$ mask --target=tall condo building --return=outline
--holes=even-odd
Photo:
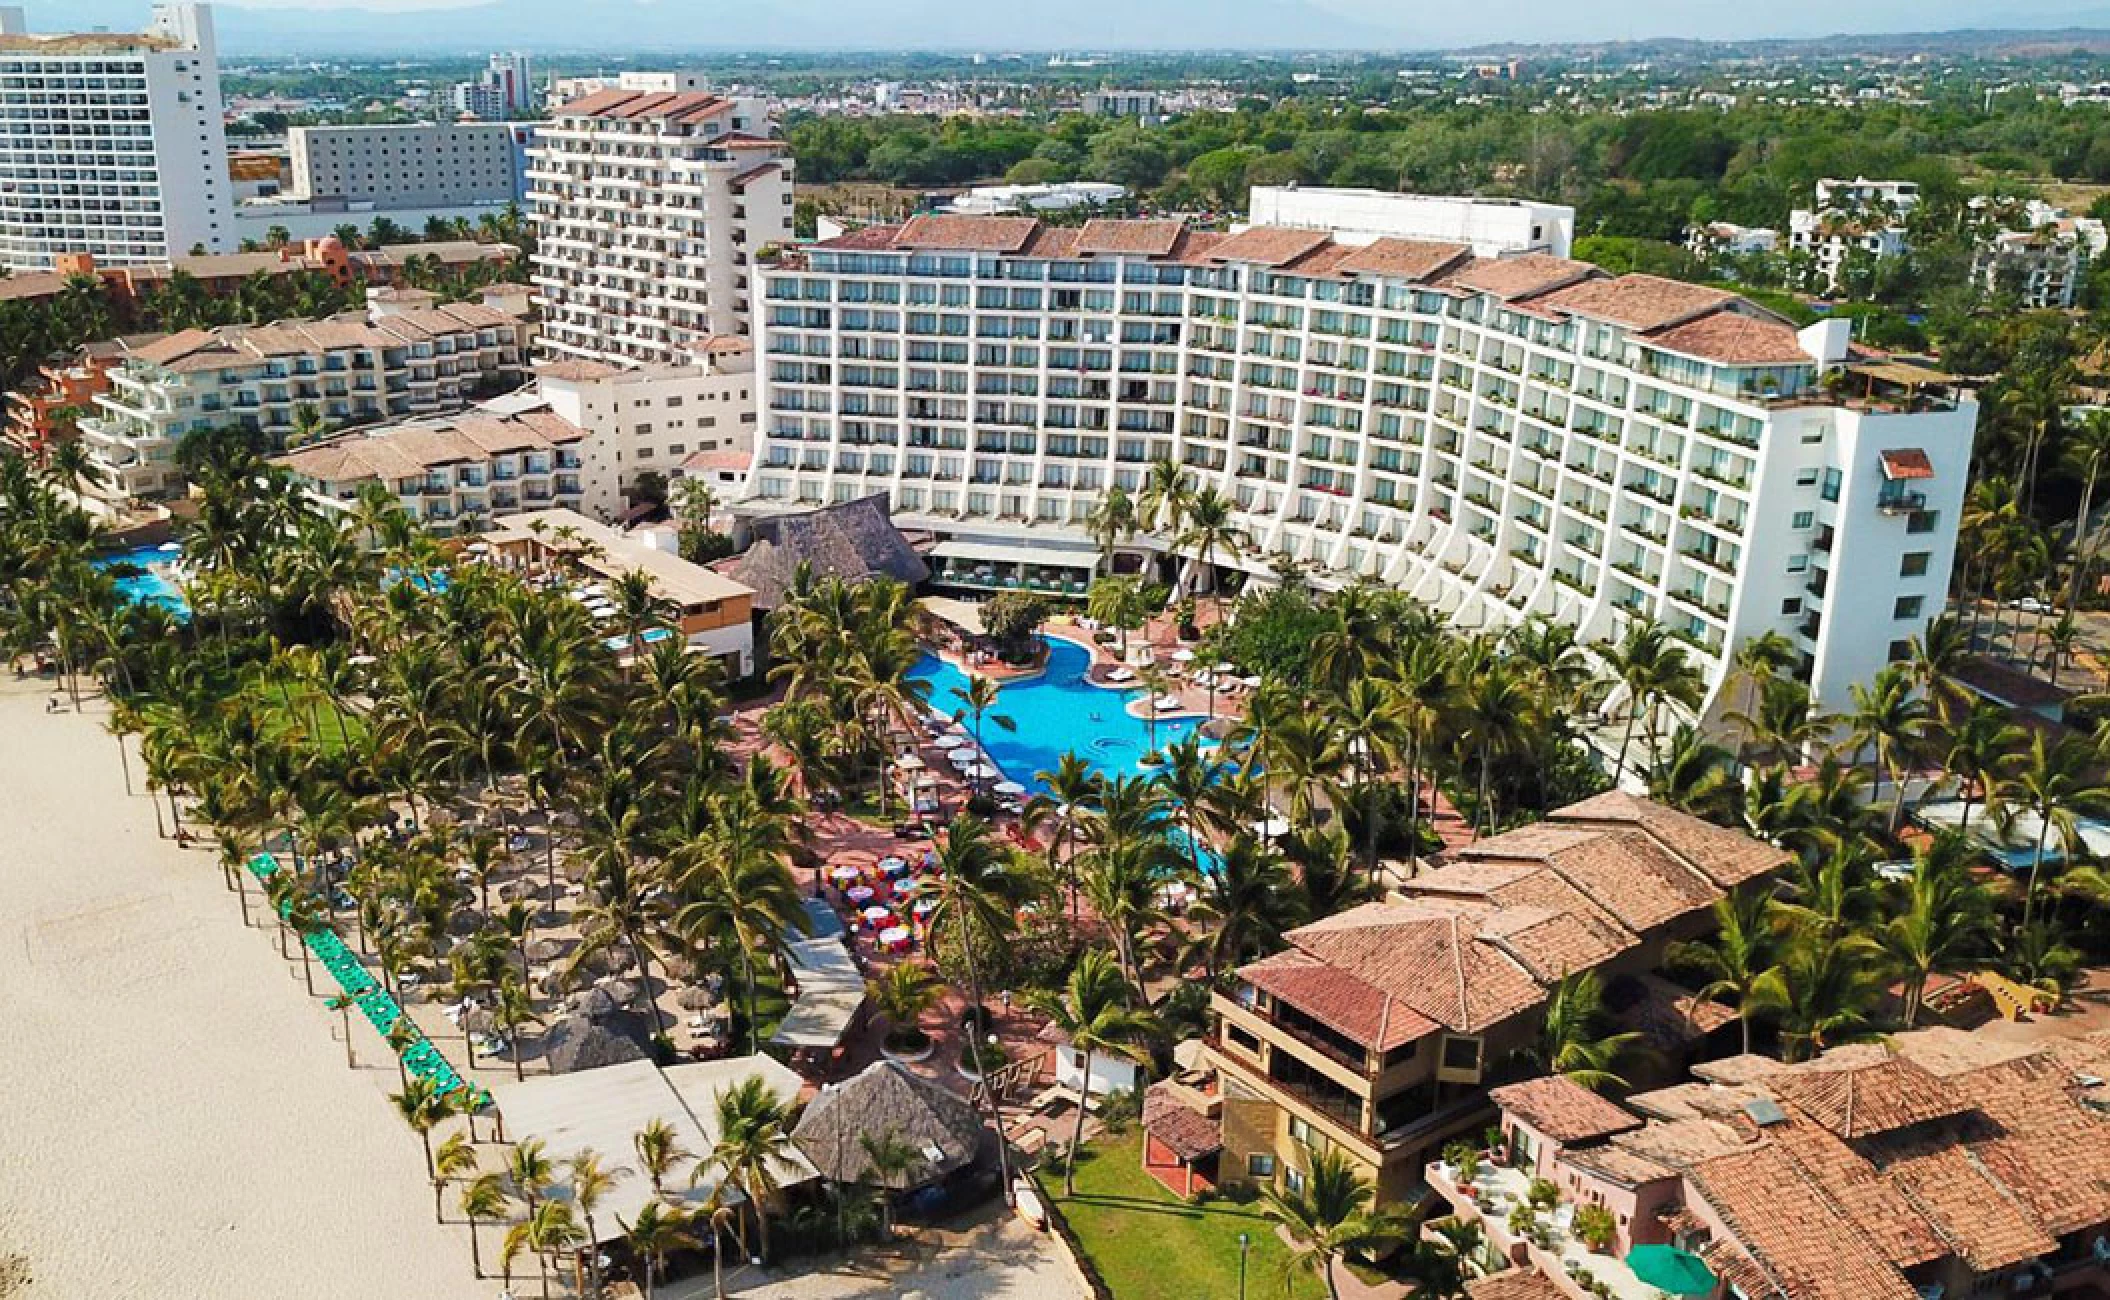
[[[522,160],[519,139],[532,128],[503,122],[446,122],[442,123],[299,126],[287,131],[291,176],[290,197],[303,200],[337,198],[379,209],[441,207],[516,201],[523,194]]]
[[[210,6],[202,4],[157,4],[145,32],[31,35],[21,7],[0,6],[0,265],[12,269],[49,269],[61,255],[87,253],[107,267],[169,261],[201,244],[209,252],[225,251],[233,244],[232,195]]]
[[[791,237],[792,163],[783,143],[767,137],[768,122],[758,106],[696,90],[659,92],[610,87],[554,109],[530,151],[529,208],[538,235],[533,278],[544,313],[542,343],[549,354],[621,363],[682,361],[690,346],[713,335],[746,334],[749,328],[752,258],[758,250]]]
[[[942,535],[933,562],[951,585],[1076,587],[1098,564],[1084,521],[1111,486],[1138,492],[1153,460],[1169,460],[1233,500],[1243,543],[1221,561],[1268,578],[1290,557],[1323,586],[1366,577],[1403,588],[1463,627],[1499,628],[1538,615],[1576,626],[1586,641],[1614,638],[1637,616],[1661,620],[1710,674],[1715,709],[1737,645],[1769,630],[1791,639],[1822,708],[1837,709],[1943,607],[1976,412],[1935,373],[1853,355],[1843,321],[1801,330],[1734,294],[1535,253],[1480,257],[1464,244],[1390,238],[1349,245],[1317,230],[1257,225],[1228,236],[1189,230],[1177,221],[1094,221],[1066,230],[1021,217],[924,216],[814,244],[766,268],[760,366],[763,423],[743,509],[768,514],[886,493],[897,516]],[[1133,549],[1164,554],[1166,539],[1143,535]]]

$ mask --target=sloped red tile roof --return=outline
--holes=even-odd
[[[576,116],[594,116],[637,97],[640,92],[611,88],[595,92],[552,109],[552,115],[557,117]]]
[[[1251,226],[1247,230],[1230,235],[1208,252],[1210,260],[1252,262],[1267,266],[1278,266],[1311,252],[1330,241],[1330,235],[1324,231],[1289,227]]]
[[[1683,355],[1728,365],[1778,365],[1805,364],[1812,360],[1792,327],[1778,322],[1758,319],[1726,308],[1649,334],[1644,340],[1649,346],[1660,347]]]
[[[1472,1280],[1466,1285],[1465,1293],[1469,1300],[1566,1300],[1565,1293],[1547,1278],[1531,1268],[1514,1267],[1501,1272]]]
[[[1762,1081],[1777,1097],[1791,1102],[1840,1139],[1853,1140],[1936,1119],[1948,1118],[1972,1108],[1964,1092],[1879,1043],[1844,1047]]]
[[[1809,1186],[1790,1156],[1779,1145],[1765,1144],[1706,1160],[1685,1175],[1735,1235],[1736,1245],[1771,1283],[1770,1294],[1798,1300],[1917,1300],[1918,1292],[1888,1259],[1832,1201]]]
[[[1894,449],[1881,452],[1880,457],[1885,476],[1890,481],[1934,478],[1934,470],[1926,451],[1919,449]]]
[[[1667,850],[1639,829],[1571,828],[1553,822],[1513,830],[1459,849],[1460,855],[1469,861],[1516,859],[1542,863],[1614,916],[1627,929],[1638,936],[1691,913],[1708,909],[1722,893],[1714,884],[1673,857]]]
[[[1732,293],[1645,274],[1631,274],[1614,278],[1592,280],[1555,290],[1540,299],[1543,305],[1648,331],[1671,325],[1736,300]]]
[[[1175,219],[1148,219],[1128,220],[1097,218],[1086,221],[1076,234],[1075,251],[1081,254],[1138,254],[1156,257],[1170,255],[1184,228],[1184,223]]]
[[[1440,905],[1434,900],[1412,900],[1367,904],[1292,931],[1285,937],[1296,948],[1382,992],[1440,1026],[1462,1033],[1479,1032],[1545,1001],[1545,988],[1518,961],[1478,938],[1478,923],[1486,909]]]
[[[1561,824],[1625,823],[1639,826],[1675,854],[1721,888],[1732,888],[1787,866],[1791,855],[1765,841],[1716,825],[1673,808],[1613,790],[1560,809],[1553,816]]]
[[[1337,265],[1339,270],[1351,272],[1397,276],[1413,280],[1425,280],[1462,263],[1471,256],[1470,246],[1445,242],[1387,237],[1355,249]]]
[[[1552,1075],[1493,1089],[1488,1096],[1506,1113],[1517,1117],[1534,1129],[1557,1142],[1565,1144],[1599,1139],[1640,1127],[1644,1121],[1617,1104],[1560,1075]]]
[[[851,230],[831,239],[818,242],[813,247],[823,249],[853,251],[873,251],[893,248],[903,229],[901,224],[878,224]]]
[[[1310,955],[1293,949],[1251,963],[1239,971],[1240,977],[1257,989],[1292,1006],[1331,1029],[1382,1053],[1433,1034],[1440,1026],[1359,977]]]
[[[1183,1160],[1192,1161],[1220,1150],[1222,1146],[1222,1128],[1220,1120],[1205,1115],[1188,1105],[1169,1089],[1169,1081],[1160,1081],[1146,1089],[1141,1112],[1140,1121],[1144,1129]]]
[[[1508,300],[1528,297],[1605,274],[1592,264],[1541,253],[1528,253],[1504,258],[1475,258],[1441,277],[1441,282]]]
[[[1042,225],[1036,218],[1025,217],[925,214],[912,217],[894,237],[894,246],[904,248],[923,248],[1000,253],[1016,252],[1024,248]]]

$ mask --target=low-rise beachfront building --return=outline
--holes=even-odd
[[[85,344],[68,360],[41,364],[36,377],[5,394],[6,409],[5,440],[22,454],[39,459],[53,442],[74,436],[78,419],[93,409],[95,398],[109,389],[109,372],[122,361],[132,344],[123,338]]]
[[[1684,640],[1712,686],[1706,713],[1719,714],[1737,645],[1769,631],[1789,638],[1821,708],[1837,710],[1943,608],[1972,442],[1976,405],[1940,375],[1856,354],[1842,320],[1800,329],[1733,293],[1645,275],[1618,276],[1548,253],[1481,256],[1465,243],[1383,237],[1352,244],[1320,230],[1259,225],[1225,236],[1166,220],[1097,220],[1061,229],[1024,217],[923,216],[807,246],[768,269],[763,287],[760,432],[744,513],[794,512],[883,492],[902,526],[936,533],[938,550],[1021,581],[1041,558],[1089,577],[1097,549],[1084,523],[1111,487],[1138,494],[1154,461],[1169,460],[1231,500],[1241,542],[1215,559],[1267,581],[1288,556],[1322,589],[1367,577],[1402,588],[1461,628],[1498,628],[1537,616],[1576,626],[1585,644],[1617,639],[1634,618],[1655,618]],[[1163,555],[1169,544],[1146,530],[1124,549]],[[1837,590],[1887,597],[1839,602]]]
[[[1460,1217],[1480,1222],[1490,1267],[1537,1275],[1542,1294],[1568,1300],[1656,1300],[1654,1267],[1667,1262],[1713,1275],[1712,1296],[1745,1300],[1930,1300],[1935,1297],[2102,1295],[2110,1279],[2110,1036],[2017,1044],[1945,1027],[1902,1033],[1882,1042],[1841,1047],[1794,1066],[1760,1056],[1736,1056],[1694,1068],[1698,1080],[1612,1102],[1557,1076],[1495,1089],[1504,1143],[1474,1168],[1436,1161],[1427,1180]],[[1511,1220],[1536,1178],[1559,1189],[1559,1205]],[[1605,1210],[1610,1236],[1588,1241],[1575,1225],[1583,1205]]]
[[[669,632],[680,637],[692,652],[707,655],[721,665],[728,681],[744,678],[754,673],[753,591],[742,583],[567,509],[547,509],[506,517],[479,538],[497,562],[526,572],[547,573],[554,567],[588,580],[581,592],[609,635],[610,648],[627,657],[632,653],[607,606],[594,601],[606,597],[606,583],[640,570],[648,576],[654,596],[666,606]],[[647,632],[645,651],[658,638]]]
[[[1388,1204],[1417,1198],[1425,1167],[1446,1141],[1461,1133],[1477,1134],[1490,1116],[1487,1087],[1516,1076],[1515,1053],[1535,1039],[1547,1000],[1563,977],[1596,970],[1623,1003],[1626,983],[1650,980],[1670,944],[1707,934],[1715,901],[1782,868],[1787,856],[1767,844],[1652,803],[1615,792],[1562,809],[1547,821],[1479,841],[1439,868],[1406,881],[1395,900],[1367,904],[1289,932],[1286,950],[1240,968],[1231,991],[1213,993],[1206,1055],[1217,1073],[1221,1143],[1217,1181],[1273,1181],[1298,1189],[1317,1150],[1341,1152]]]
[[[325,428],[444,410],[517,382],[523,375],[531,324],[521,317],[479,305],[461,304],[428,309],[182,331],[133,349],[109,375],[109,390],[96,397],[96,412],[80,421],[80,436],[89,450],[100,480],[88,490],[87,507],[114,512],[133,499],[150,500],[180,494],[188,486],[175,462],[175,448],[188,433],[233,426],[255,432],[281,446],[309,421]]]
[[[407,513],[437,535],[478,531],[500,518],[552,508],[563,508],[611,519],[621,506],[612,481],[589,474],[584,457],[585,432],[544,410],[504,414],[474,409],[328,438],[274,458],[324,508],[350,514],[370,483],[386,487]]]

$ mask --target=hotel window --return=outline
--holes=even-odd
[[[1905,577],[1924,576],[1928,571],[1931,558],[1931,552],[1910,552],[1903,556],[1900,569],[1900,576]]]
[[[1893,617],[1900,620],[1919,618],[1922,612],[1924,597],[1919,595],[1899,597],[1895,602]]]
[[[1247,1157],[1247,1177],[1254,1179],[1264,1179],[1274,1177],[1276,1170],[1276,1159],[1272,1154],[1250,1153]]]

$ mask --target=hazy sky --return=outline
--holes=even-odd
[[[1069,0],[1054,6],[991,4],[986,0],[767,0],[755,7],[729,7],[706,0],[220,0],[222,40],[241,46],[247,37],[283,42],[307,32],[324,45],[358,39],[358,10],[409,11],[491,6],[490,24],[510,29],[503,37],[469,15],[436,16],[428,31],[401,17],[389,21],[390,43],[452,45],[463,38],[551,46],[582,38],[600,46],[622,33],[640,43],[825,47],[832,41],[867,48],[1071,48],[1178,44],[1207,47],[1213,35],[1239,45],[1437,47],[1492,41],[1531,43],[1683,37],[1707,39],[1986,28],[2110,27],[2110,0],[1810,0],[1520,0],[1480,6],[1423,0]],[[78,24],[137,25],[150,0],[29,0],[33,29],[59,30]],[[1338,30],[1328,29],[1328,15],[1342,19]]]

